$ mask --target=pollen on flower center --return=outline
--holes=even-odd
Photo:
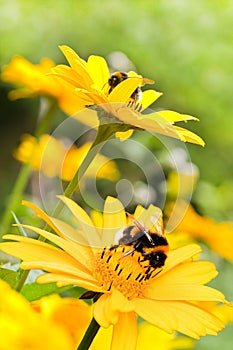
[[[99,281],[104,289],[110,291],[112,287],[116,288],[124,295],[129,299],[142,295],[144,289],[147,287],[149,280],[155,276],[154,269],[149,266],[148,262],[142,261],[142,257],[140,253],[135,252],[126,256],[124,255],[127,251],[126,247],[119,247],[112,251],[105,248],[103,251],[96,254],[95,259],[94,265],[95,276]]]

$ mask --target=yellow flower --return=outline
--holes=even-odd
[[[1,279],[0,282],[0,335],[1,333],[0,342],[0,350],[23,350],[27,349],[40,350],[42,349],[47,350],[54,350],[59,349],[74,350],[74,343],[71,336],[67,330],[52,320],[47,319],[44,315],[37,312],[32,308],[30,304],[22,295],[11,289],[9,285]],[[77,328],[80,318],[76,318]]]
[[[24,58],[20,56],[15,56],[9,64],[3,67],[1,77],[3,81],[22,86],[17,89],[13,90],[9,93],[9,97],[13,100],[20,98],[34,97],[43,95],[52,97],[57,98],[61,96],[62,92],[61,88],[54,78],[54,77],[48,75],[51,68],[56,65],[53,61],[48,58],[42,58],[39,64],[33,64]]]
[[[148,90],[142,93],[142,97],[140,101],[132,101],[132,95],[138,87],[147,83],[153,83],[150,79],[144,78],[134,72],[128,72],[128,79],[124,79],[112,89],[110,89],[109,82],[110,75],[106,62],[103,57],[91,55],[86,61],[79,57],[70,47],[64,45],[60,47],[70,65],[57,65],[51,69],[52,73],[57,77],[65,92],[66,96],[71,96],[73,104],[65,99],[59,103],[62,110],[85,123],[93,127],[97,127],[98,123],[96,114],[89,110],[84,114],[79,112],[90,106],[96,106],[110,115],[116,117],[115,121],[109,118],[109,123],[115,123],[131,125],[132,129],[137,128],[148,130],[194,143],[204,145],[203,140],[193,133],[185,129],[173,125],[175,122],[193,120],[198,120],[190,115],[185,115],[175,112],[167,110],[157,112],[149,114],[140,113],[158,99],[162,94],[154,90]],[[126,136],[120,134],[119,137],[129,137],[133,130],[130,130]]]
[[[195,342],[191,338],[185,337],[180,337],[182,336],[177,337],[175,333],[169,334],[158,328],[150,324],[144,322],[139,325],[139,332],[137,345],[136,350],[141,350],[148,349],[148,350],[156,348],[160,350],[169,350],[182,349],[186,350],[194,348]]]
[[[207,334],[216,335],[224,326],[223,322],[202,307],[202,302],[208,301],[225,303],[225,297],[221,292],[204,285],[216,276],[217,272],[214,264],[206,261],[198,261],[194,258],[201,250],[198,245],[189,245],[170,251],[166,260],[164,268],[155,272],[147,260],[143,261],[141,253],[136,251],[132,254],[124,255],[132,248],[128,246],[120,246],[114,250],[109,249],[120,229],[128,224],[125,211],[121,203],[117,199],[110,197],[106,199],[102,221],[102,225],[95,226],[84,210],[69,198],[62,196],[60,198],[72,212],[78,224],[78,229],[58,219],[50,217],[32,203],[23,202],[37,213],[36,214],[47,222],[58,235],[53,234],[33,226],[23,225],[24,229],[29,229],[42,236],[54,245],[48,243],[17,235],[5,235],[4,238],[16,241],[0,243],[0,247],[4,252],[14,255],[22,260],[21,267],[25,269],[41,269],[48,272],[38,277],[37,282],[42,283],[56,282],[58,286],[77,285],[95,293],[97,299],[93,306],[93,314],[95,319],[102,327],[107,328],[113,324],[112,349],[135,349],[137,336],[137,315],[143,319],[168,333],[178,331],[196,339]],[[152,225],[151,218],[156,216],[159,210],[152,205],[147,209],[138,206],[134,214],[135,218],[150,229]]]
[[[74,145],[68,149],[64,146],[62,142],[47,134],[42,135],[38,141],[36,138],[28,134],[24,134],[22,137],[21,143],[14,153],[14,157],[22,163],[29,163],[32,168],[36,170],[42,170],[45,175],[49,177],[59,176],[65,181],[69,181],[71,180],[82,163],[91,146],[91,143],[87,143],[80,147],[79,148]],[[96,163],[92,163],[88,169],[86,175],[87,177],[104,178],[113,181],[119,177],[119,173],[114,162],[99,153],[96,157]]]
[[[73,349],[75,349],[82,339],[91,321],[92,315],[91,308],[88,304],[81,300],[74,298],[62,298],[58,295],[50,295],[52,296],[45,297],[31,303],[32,308],[42,315],[47,322],[58,325],[66,331],[70,336],[73,342]]]
[[[190,204],[183,218],[179,224],[174,231],[185,235],[204,242],[212,249],[224,258],[232,262],[233,262],[233,222],[223,222],[219,223],[215,222],[212,218],[200,216]],[[185,202],[180,202],[180,208],[182,212],[182,206],[187,207]]]

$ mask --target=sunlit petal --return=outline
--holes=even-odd
[[[90,245],[95,246],[101,246],[101,241],[95,228],[90,218],[84,210],[74,202],[67,197],[63,196],[58,196],[66,205],[70,210],[73,214],[77,220],[78,224],[80,225],[80,229],[85,233]]]
[[[90,75],[96,87],[101,90],[105,86],[103,85],[108,84],[109,74],[109,72],[107,64],[104,58],[103,57],[91,55],[88,59],[87,62],[87,68]]]
[[[118,322],[114,325],[113,331],[113,335],[111,347],[111,350],[127,349],[128,350],[135,350],[136,346],[138,329],[136,316],[134,312],[130,312],[132,313],[120,313]]]
[[[114,241],[114,239],[116,232],[126,225],[126,216],[124,208],[122,204],[118,199],[108,196],[105,202],[103,217],[103,226],[102,239],[104,246],[110,246]]]
[[[143,91],[142,96],[142,101],[141,99],[140,104],[142,104],[143,108],[144,109],[148,107],[158,99],[163,94],[160,92],[158,92],[154,90],[145,90],[147,91]]]
[[[146,320],[154,325],[163,329],[167,332],[171,333],[175,330],[197,339],[201,336],[204,336],[208,333],[216,336],[218,329],[224,328],[222,322],[214,316],[194,305],[186,302],[166,301],[165,302],[148,300],[138,299],[135,302],[135,308],[137,313]],[[179,314],[179,317],[175,316]]]

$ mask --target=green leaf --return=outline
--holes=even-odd
[[[50,283],[42,285],[35,282],[32,282],[34,283],[24,285],[21,291],[22,295],[28,300],[30,301],[34,301],[46,296],[53,294],[58,294],[67,290],[71,288],[71,286],[61,287],[57,287],[55,283]]]
[[[0,279],[4,280],[6,282],[13,288],[14,288],[16,282],[17,276],[17,272],[15,271],[4,268],[1,268],[0,271]]]

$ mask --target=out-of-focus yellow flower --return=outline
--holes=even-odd
[[[91,143],[87,143],[80,147],[76,147],[75,145],[68,149],[64,146],[62,142],[49,135],[45,134],[40,137],[39,141],[34,137],[28,134],[22,136],[21,143],[14,153],[14,157],[22,163],[29,163],[32,168],[36,170],[42,170],[45,175],[49,177],[59,176],[65,181],[69,181],[71,180],[82,163],[91,146]],[[119,173],[116,167],[115,162],[100,154],[96,155],[96,162],[90,165],[86,173],[86,177],[103,178],[114,181],[119,177]]]
[[[105,124],[109,120],[109,124],[114,123],[118,123],[119,128],[117,136],[121,138],[126,138],[133,133],[131,129],[138,128],[144,129],[190,142],[204,145],[204,141],[195,134],[185,129],[173,125],[175,122],[193,120],[198,120],[190,115],[185,115],[175,112],[167,110],[149,114],[140,113],[158,99],[162,94],[154,90],[149,90],[142,92],[140,100],[135,102],[132,98],[132,96],[138,88],[146,83],[154,83],[150,79],[144,78],[134,72],[128,72],[128,78],[121,81],[111,90],[109,83],[110,76],[107,64],[103,57],[91,55],[86,61],[79,57],[70,47],[63,45],[60,48],[70,65],[58,65],[52,68],[51,70],[65,90],[67,95],[72,96],[73,104],[65,99],[60,103],[60,107],[68,114],[89,125],[97,127],[99,123],[96,114],[90,111],[85,114],[79,112],[90,106],[106,111],[108,116],[113,116],[117,119],[105,118]],[[128,125],[133,127],[129,127],[125,136],[120,132],[125,130],[121,130],[121,125]]]
[[[215,222],[212,218],[202,216],[197,213],[191,205],[188,206],[188,210],[185,202],[180,202],[180,211],[184,206],[187,210],[181,221],[177,227],[175,228],[174,233],[177,232],[197,240],[200,240],[204,242],[212,249],[224,258],[232,262],[233,262],[233,222],[223,222],[219,223]]]
[[[31,306],[46,319],[46,321],[51,323],[56,324],[61,327],[71,336],[73,343],[73,349],[75,349],[82,339],[91,321],[92,315],[91,307],[83,301],[75,298],[62,298],[57,295],[50,295],[52,296],[45,297],[32,303],[31,302]]]
[[[51,68],[55,66],[55,63],[51,59],[47,58],[42,58],[39,64],[33,64],[21,56],[15,56],[9,64],[4,66],[2,70],[1,78],[3,81],[18,85],[20,87],[11,91],[9,94],[9,98],[13,100],[20,98],[23,98],[39,96],[50,96],[56,98],[56,99],[60,97],[62,93],[61,87],[54,78],[54,77],[48,74]]]
[[[58,286],[77,285],[96,293],[99,297],[92,307],[95,320],[105,329],[113,324],[112,350],[121,348],[134,349],[137,341],[137,315],[168,333],[172,333],[176,330],[196,339],[207,334],[215,335],[225,326],[220,320],[201,306],[203,301],[226,302],[224,295],[218,291],[204,285],[216,276],[217,272],[214,264],[206,261],[198,261],[193,258],[201,251],[199,245],[189,245],[170,251],[164,266],[160,273],[151,273],[151,266],[148,260],[143,260],[141,253],[137,252],[123,256],[132,247],[128,246],[120,246],[113,250],[109,249],[120,229],[129,224],[123,205],[116,199],[109,196],[106,200],[103,214],[102,227],[96,227],[85,211],[68,197],[59,197],[72,212],[78,225],[77,229],[58,219],[50,217],[34,204],[23,202],[35,211],[37,216],[45,220],[58,235],[53,234],[39,228],[27,225],[21,225],[44,237],[48,241],[45,242],[17,235],[5,235],[4,239],[17,241],[0,243],[0,249],[9,254],[16,256],[22,260],[21,267],[25,269],[41,269],[48,272],[37,277],[38,283],[56,282]],[[147,209],[138,206],[133,216],[147,227],[152,228],[151,217],[160,210],[152,205]]]
[[[139,325],[139,332],[136,350],[146,350],[144,349],[152,350],[156,348],[160,350],[173,350],[180,349],[189,350],[194,348],[195,342],[190,338],[181,336],[177,337],[175,333],[169,334],[158,328],[150,324],[144,322]]]
[[[71,336],[67,330],[62,326],[50,319],[50,320],[41,313],[37,313],[31,306],[29,302],[18,293],[10,288],[8,284],[2,280],[0,280],[0,335],[1,333],[0,342],[0,350],[23,350],[27,349],[40,350],[42,349],[47,350],[55,350],[59,349],[74,350],[74,343]],[[78,328],[79,317],[75,320]]]
[[[182,171],[170,171],[167,178],[167,187],[168,195],[172,198],[189,198],[195,188],[198,176],[198,172],[196,169],[191,171],[188,170],[190,169],[185,169]]]

